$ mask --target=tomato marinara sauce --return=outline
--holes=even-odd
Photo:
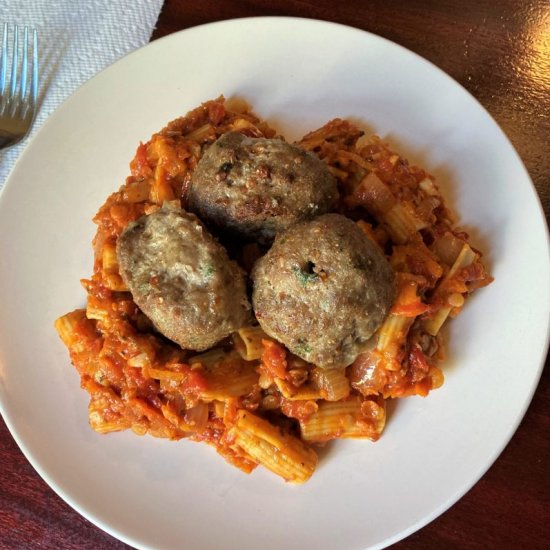
[[[444,349],[440,328],[447,320],[459,314],[469,294],[492,281],[481,261],[481,253],[473,248],[466,233],[457,228],[432,176],[409,163],[376,136],[368,137],[350,121],[335,119],[301,139],[296,145],[323,160],[338,183],[339,197],[336,211],[352,220],[382,250],[395,273],[396,293],[392,308],[366,348],[349,366],[326,370],[305,361],[268,336],[254,321],[202,353],[183,349],[160,334],[137,305],[120,275],[116,249],[117,239],[128,224],[170,202],[186,207],[191,177],[205,150],[223,134],[233,130],[250,137],[277,138],[275,130],[244,107],[231,107],[220,97],[175,120],[138,147],[125,184],[108,198],[93,219],[98,228],[93,243],[95,262],[92,276],[81,282],[87,294],[87,307],[63,315],[55,325],[81,378],[81,386],[90,394],[89,423],[99,433],[127,430],[175,440],[186,438],[211,444],[226,460],[248,473],[260,464],[288,481],[302,483],[312,475],[318,461],[315,446],[337,438],[379,439],[385,424],[385,400],[427,394],[444,383],[440,365]],[[264,246],[251,242],[231,245],[230,254],[248,274],[257,259],[265,253]]]

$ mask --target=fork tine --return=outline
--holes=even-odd
[[[24,28],[23,51],[21,73],[20,96],[20,101],[24,101],[26,95],[27,89],[28,54],[28,28],[26,25]]]
[[[16,91],[17,85],[18,57],[18,27],[16,24],[14,31],[13,48],[13,52],[11,72],[11,85],[10,98],[14,98]]]
[[[3,28],[2,51],[0,67],[0,96],[4,95],[6,83],[7,61],[7,52],[8,30],[8,25],[9,24],[5,23]]]
[[[38,63],[38,41],[37,30],[33,28],[33,66],[31,88],[31,96],[33,109],[37,103],[38,93],[38,78],[39,74]]]
[[[12,146],[19,142],[28,135],[35,117],[38,98],[39,77],[38,64],[38,38],[36,29],[17,25],[13,27],[13,41],[9,34],[9,26],[6,22],[3,26],[3,32],[0,56],[0,149]],[[13,47],[13,52],[8,51],[8,41]],[[31,29],[32,31],[32,45],[30,41]]]

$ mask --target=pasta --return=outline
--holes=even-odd
[[[108,198],[93,219],[98,227],[93,243],[94,269],[91,278],[81,281],[88,297],[86,306],[57,318],[55,326],[81,378],[81,387],[90,394],[89,423],[94,430],[102,434],[124,430],[176,440],[185,438],[210,444],[229,462],[248,474],[259,464],[291,483],[307,482],[319,461],[314,446],[337,438],[379,439],[385,426],[387,399],[427,394],[444,382],[439,362],[445,356],[441,328],[448,319],[459,314],[469,294],[492,281],[481,261],[481,253],[470,245],[468,235],[457,229],[433,178],[388,148],[377,136],[367,137],[349,121],[337,119],[303,137],[296,145],[318,156],[337,179],[341,196],[337,211],[351,218],[384,251],[396,275],[397,293],[390,312],[363,352],[349,367],[323,370],[294,355],[254,323],[239,330],[212,349],[199,353],[185,350],[158,334],[149,320],[135,304],[120,275],[116,251],[117,238],[130,222],[159,208],[166,201],[185,201],[192,173],[206,148],[225,132],[238,131],[252,137],[275,137],[275,131],[245,108],[230,106],[222,97],[205,103],[167,126],[138,147],[125,184]],[[246,271],[263,252],[254,244],[245,244],[233,253]]]
[[[351,398],[335,402],[322,402],[316,412],[300,422],[301,433],[304,440],[310,442],[323,442],[331,439],[342,438],[366,438],[376,441],[382,433],[385,423],[385,400],[373,398],[360,398],[355,396]]]
[[[252,459],[288,481],[299,483],[307,481],[314,471],[318,458],[316,453],[295,437],[282,431],[269,422],[252,414],[248,411],[240,410],[235,423],[228,433],[228,439],[233,448],[245,453]]]
[[[268,337],[259,326],[251,326],[239,329],[234,336],[235,346],[237,350],[245,360],[251,361],[260,359],[263,351],[262,340]]]

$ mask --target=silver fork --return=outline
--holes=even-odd
[[[11,60],[8,54],[8,24],[4,23],[3,29],[2,46],[0,60],[0,149],[7,148],[21,141],[28,133],[32,125],[36,110],[38,91],[38,44],[36,28],[32,30],[32,41],[29,42],[29,30],[26,25],[23,29],[23,37],[21,41],[19,27],[15,26],[13,34],[13,46],[11,52]],[[12,72],[8,78],[9,64]],[[32,53],[30,53],[31,47],[32,42]]]

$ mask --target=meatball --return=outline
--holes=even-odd
[[[169,204],[129,224],[119,238],[117,244],[117,254],[121,276],[131,292],[135,302],[153,323],[159,332],[185,349],[201,351],[209,348],[228,335],[250,322],[251,308],[246,295],[244,274],[237,264],[230,260],[225,249],[211,236],[197,217]]]
[[[309,219],[329,211],[334,207],[338,198],[337,182],[324,163],[312,154],[278,139],[250,138],[238,132],[230,132],[223,135],[207,149],[193,173],[188,198],[189,209],[194,212],[209,226],[230,232],[239,237],[270,244],[276,234],[298,221]]]
[[[258,321],[265,332],[282,343],[292,352],[305,360],[323,368],[337,367],[351,364],[383,321],[394,299],[394,273],[382,252],[352,220],[337,214],[326,214],[311,221],[299,223],[278,236],[270,250],[258,260],[253,270],[253,307]]]

